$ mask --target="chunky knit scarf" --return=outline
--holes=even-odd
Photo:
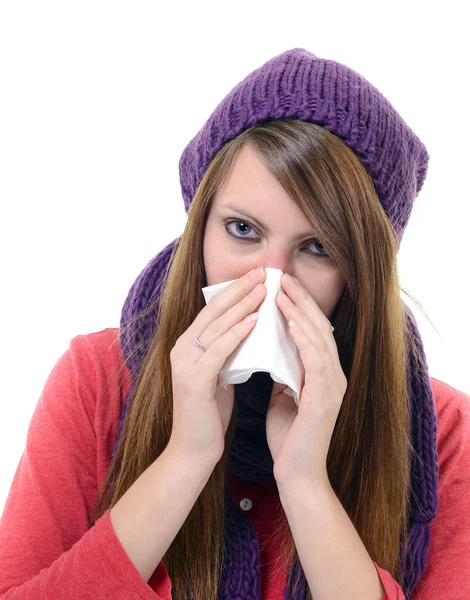
[[[273,58],[250,74],[232,90],[214,111],[204,126],[185,148],[179,163],[181,184],[186,212],[206,169],[216,152],[228,141],[246,129],[265,120],[283,118],[303,120],[319,124],[338,136],[355,151],[371,174],[380,200],[400,242],[409,219],[413,202],[425,180],[429,156],[423,144],[379,91],[355,71],[337,62],[321,59],[301,48],[295,48]],[[430,540],[430,524],[437,514],[438,463],[436,410],[424,350],[416,323],[409,308],[403,303],[408,327],[416,338],[423,368],[408,349],[408,390],[412,429],[411,433],[415,454],[410,453],[411,466],[409,528],[407,544],[402,553],[404,580],[400,583],[408,600],[425,570]],[[142,271],[130,289],[122,311],[120,343],[126,363],[132,375],[132,382],[122,411],[113,451],[114,456],[136,379],[157,323],[158,300],[165,283],[164,278],[177,238],[157,254]],[[273,463],[265,435],[265,421],[273,382],[268,373],[257,372],[247,382],[235,386],[236,428],[228,464],[229,473],[257,481],[273,481]],[[239,511],[226,488],[225,501],[226,537],[226,565],[219,585],[219,599],[224,600],[261,600],[258,539],[250,519]],[[301,565],[297,562],[296,569],[289,570],[288,585],[298,570],[295,600],[303,599],[308,586]],[[139,318],[129,327],[129,323],[155,301],[154,310]]]

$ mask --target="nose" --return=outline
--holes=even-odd
[[[264,253],[261,257],[261,263],[265,268],[268,267],[278,269],[285,273],[294,274],[291,269],[292,269],[292,264],[288,255],[286,251],[284,251],[278,246],[271,245]]]

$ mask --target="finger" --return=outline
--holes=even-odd
[[[292,328],[292,334],[301,354],[305,369],[313,370],[319,374],[324,374],[331,380],[338,382],[345,379],[340,363],[336,345],[333,337],[332,342],[334,346],[333,351],[328,339],[332,338],[331,332],[327,337],[317,329],[313,323],[306,317],[298,307],[294,305],[286,295],[281,292],[279,296],[279,303],[289,323],[296,322],[299,329],[298,331],[295,326]],[[312,355],[312,348],[302,354],[301,348],[308,345],[307,340],[313,345],[315,351]]]
[[[210,299],[206,306],[202,309],[188,329],[182,334],[175,345],[184,348],[185,356],[187,356],[188,349],[192,347],[195,351],[190,353],[190,358],[197,360],[198,356],[197,350],[201,351],[191,343],[197,336],[206,349],[210,342],[207,338],[203,341],[204,333],[210,325],[222,315],[226,313],[230,307],[238,303],[251,292],[254,287],[259,283],[264,281],[266,276],[266,270],[262,274],[250,272],[228,285]]]
[[[241,342],[252,330],[255,326],[257,321],[257,313],[252,313],[229,329],[224,335],[216,338],[198,360],[196,365],[198,370],[211,378],[215,378],[219,373],[228,356],[236,349]]]
[[[325,383],[329,385],[337,385],[337,374],[334,362],[328,349],[326,342],[321,333],[312,326],[310,333],[306,332],[301,324],[301,318],[299,321],[289,320],[289,328],[292,335],[301,355],[306,373],[308,372],[316,377],[322,377]]]
[[[325,334],[325,338],[331,339],[331,324],[310,292],[296,279],[294,284],[289,283],[289,278],[282,276],[281,281],[282,286],[281,290],[307,317],[316,327],[320,331]]]
[[[213,322],[209,326],[198,338],[201,344],[208,350],[216,341],[227,333],[236,325],[243,321],[243,319],[256,311],[266,294],[266,286],[260,282],[248,295]],[[225,347],[221,347],[219,351],[225,354]],[[228,353],[224,355],[226,359],[233,350]],[[199,361],[200,356],[196,356],[194,360]]]
[[[339,358],[338,349],[331,330],[331,324],[325,316],[311,295],[308,293],[312,302],[303,300],[298,296],[295,304],[285,292],[281,290],[275,299],[287,320],[293,320],[298,322],[303,331],[313,340],[319,335],[322,339],[318,339],[317,346],[321,352],[327,352],[331,359],[338,377],[344,377],[344,375]],[[321,318],[316,320],[317,311],[321,312]],[[320,321],[320,326],[316,324],[318,320]],[[300,305],[303,304],[303,309]]]

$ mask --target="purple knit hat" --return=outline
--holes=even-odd
[[[302,48],[295,48],[276,56],[251,73],[232,90],[215,109],[203,127],[185,148],[179,162],[181,186],[186,213],[208,165],[220,148],[245,130],[264,121],[275,119],[296,119],[319,124],[341,139],[356,153],[371,175],[380,201],[394,229],[399,245],[415,199],[426,178],[429,157],[424,145],[381,93],[357,72],[337,62],[320,58]],[[423,345],[411,310],[403,303],[407,326],[416,339],[422,366],[408,348],[408,389],[414,453],[410,453],[411,477],[408,545],[402,552],[404,579],[400,583],[408,600],[425,570],[430,541],[430,524],[437,514],[438,465],[436,408]],[[176,238],[149,262],[131,287],[122,310],[120,340],[124,358],[132,376],[132,383],[123,407],[112,454],[114,456],[136,379],[156,328],[159,300],[170,264],[170,255],[180,239]],[[268,400],[273,381],[268,374],[261,372],[253,375],[247,382],[235,386],[237,425],[229,460],[229,472],[255,480],[273,480],[273,463],[263,434]],[[225,503],[227,559],[219,588],[220,599],[261,600],[258,537],[251,522],[235,505],[226,489]],[[308,586],[299,561],[289,572],[288,583],[297,578],[295,600],[303,598]],[[154,302],[154,309],[129,326],[130,322]]]

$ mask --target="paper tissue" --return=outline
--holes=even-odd
[[[281,270],[267,267],[265,283],[267,290],[265,297],[258,309],[259,315],[257,322],[249,334],[242,340],[237,348],[227,358],[219,374],[219,384],[225,388],[230,384],[238,384],[247,381],[254,372],[262,371],[269,372],[274,381],[288,386],[284,392],[293,398],[298,406],[302,382],[304,377],[304,367],[297,347],[289,331],[289,327],[286,318],[276,303],[276,297],[281,288],[281,279],[283,274]],[[235,280],[231,280],[202,288],[206,303],[216,294]]]

